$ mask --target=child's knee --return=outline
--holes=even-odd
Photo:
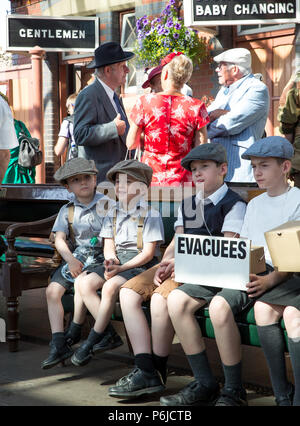
[[[277,309],[271,305],[268,304],[263,302],[257,301],[254,306],[254,310],[255,318],[257,325],[261,326],[273,324],[279,321],[279,320],[282,315],[282,311],[281,309]]]
[[[50,283],[46,289],[46,297],[48,302],[56,302],[60,301],[62,296],[64,292],[64,290],[62,286],[55,285],[54,283]]]
[[[103,285],[101,295],[102,293],[102,297],[106,297],[113,298],[119,293],[120,287],[120,283],[112,279],[108,281]]]
[[[226,300],[226,299],[220,296],[215,296],[210,303],[209,308],[209,312],[210,318],[214,325],[218,326],[219,325],[223,325],[228,322],[228,320],[232,318],[233,314],[230,306]]]
[[[188,300],[186,296],[185,298],[185,293],[182,292],[177,290],[173,290],[169,295],[167,299],[167,305],[170,316],[173,318],[183,314],[188,310]]]
[[[286,328],[290,334],[295,335],[298,337],[300,336],[300,312],[297,308],[290,306],[289,306],[284,309],[283,316],[284,321]]]
[[[122,307],[132,307],[130,308],[140,307],[143,301],[142,296],[133,290],[129,288],[121,288],[119,293],[119,297],[120,301]]]

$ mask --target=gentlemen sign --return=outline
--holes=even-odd
[[[45,51],[92,51],[99,45],[99,25],[98,18],[66,17],[62,18],[44,17],[36,17],[24,15],[7,15],[7,50],[11,50],[26,51],[36,46],[42,47]]]
[[[242,290],[246,290],[246,285],[249,281],[250,263],[250,240],[234,238],[215,237],[184,234],[175,234],[175,280],[181,283],[198,284],[202,285]]]
[[[222,25],[238,25],[247,24],[290,23],[300,22],[300,0],[281,0],[277,1],[271,0],[242,0],[238,1],[234,0],[184,0],[184,21],[186,26],[197,25],[209,26]]]

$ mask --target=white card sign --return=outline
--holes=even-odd
[[[186,283],[240,290],[246,290],[246,285],[249,281],[250,263],[250,240],[234,238],[204,236],[185,234],[175,234],[175,281],[182,283]]]

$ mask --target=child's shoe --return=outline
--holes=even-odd
[[[63,347],[58,348],[53,341],[50,344],[51,349],[50,350],[48,358],[41,363],[41,368],[44,369],[49,369],[53,367],[67,359],[71,357],[73,353],[73,351],[66,343]]]
[[[70,324],[70,325],[66,331],[65,332],[65,338],[68,345],[71,346],[79,342],[81,338],[81,334],[82,326],[81,324],[77,324],[72,321]]]
[[[242,389],[236,389],[228,388],[224,387],[221,391],[221,394],[215,405],[216,406],[246,406],[248,405],[247,398],[247,394],[245,390],[246,389],[240,388]]]
[[[160,377],[157,372],[153,373],[149,373],[137,367],[135,367],[133,371],[126,376],[122,377],[116,384],[115,386],[109,388],[109,396],[115,397],[126,398],[134,398],[146,394],[150,394],[163,391],[165,388]]]
[[[203,385],[199,381],[195,380],[186,386],[180,391],[176,394],[168,396],[164,396],[160,398],[160,405],[167,406],[198,406],[211,405],[215,402],[219,395],[219,386],[213,389],[210,389]]]

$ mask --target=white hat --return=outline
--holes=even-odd
[[[251,67],[251,54],[249,50],[244,48],[233,48],[235,49],[230,49],[225,51],[218,55],[213,58],[215,62],[225,62],[232,63],[238,65],[240,65],[248,69]]]

